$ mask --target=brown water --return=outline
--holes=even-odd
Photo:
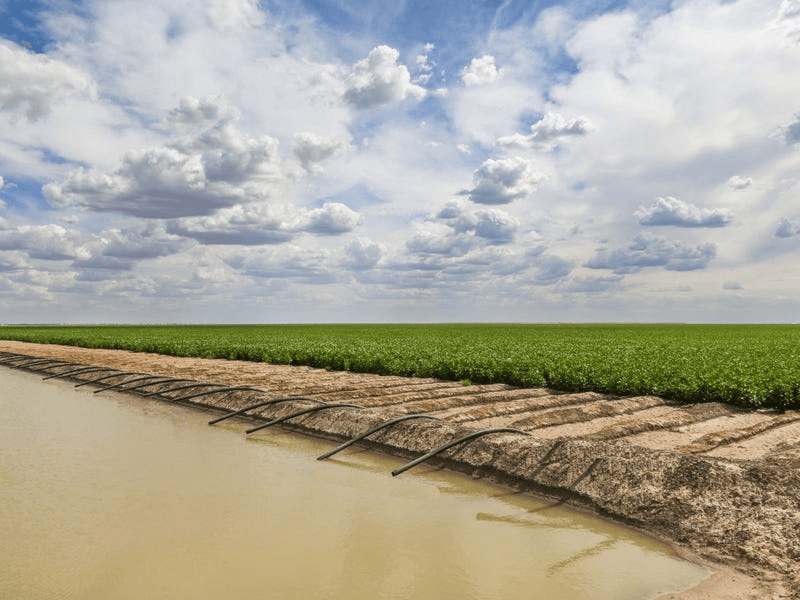
[[[627,529],[544,501],[427,466],[393,479],[389,472],[405,461],[357,450],[320,463],[314,458],[332,447],[330,442],[272,430],[245,440],[242,422],[209,428],[209,413],[111,392],[99,395],[62,381],[43,382],[35,375],[2,369],[0,373],[0,598],[17,600],[216,599],[540,599],[642,599],[689,587],[708,577],[708,570],[675,558],[668,548]]]

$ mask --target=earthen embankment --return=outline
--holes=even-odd
[[[594,393],[573,394],[544,389],[518,389],[505,385],[464,385],[436,380],[389,377],[268,364],[214,360],[0,341],[0,351],[119,369],[133,374],[105,379],[103,386],[134,379],[144,373],[253,389],[201,396],[187,401],[223,414],[265,399],[287,397],[298,398],[248,411],[246,419],[259,424],[321,402],[354,404],[361,408],[334,408],[296,418],[288,425],[299,430],[336,439],[349,439],[390,418],[410,413],[437,416],[441,421],[422,419],[401,422],[370,437],[366,444],[401,456],[415,457],[468,432],[491,427],[510,426],[531,434],[497,433],[452,449],[432,463],[492,478],[590,508],[653,533],[703,557],[730,565],[759,578],[759,597],[800,597],[800,426],[799,412],[746,411],[721,404],[683,406],[655,397],[618,398]],[[172,392],[169,382],[138,390],[169,401],[184,395],[192,388]],[[65,373],[75,367],[53,365],[47,373]],[[103,376],[100,372],[73,375],[83,381]]]

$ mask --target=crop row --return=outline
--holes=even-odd
[[[0,339],[152,352],[171,355],[270,362],[358,372],[471,381],[475,383],[504,383],[525,387],[545,386],[562,391],[593,391],[622,395],[656,395],[684,402],[723,402],[747,407],[800,408],[800,327],[788,325],[573,325],[467,324],[459,325],[218,325],[192,326],[0,326]]]

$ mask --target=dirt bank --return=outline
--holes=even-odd
[[[674,542],[682,550],[737,570],[718,568],[715,576],[685,598],[800,598],[800,415],[796,412],[744,411],[718,404],[680,406],[655,397],[619,398],[594,394],[567,394],[541,388],[523,390],[504,385],[463,386],[454,382],[331,372],[315,369],[242,362],[170,357],[148,354],[0,341],[0,350],[133,371],[258,388],[264,392],[244,391],[195,398],[194,403],[232,410],[242,408],[263,397],[303,396],[331,403],[347,402],[363,407],[330,409],[295,419],[291,426],[319,435],[348,439],[391,417],[418,412],[439,417],[444,421],[409,420],[371,436],[371,446],[412,458],[472,430],[503,426],[521,428],[532,435],[495,434],[477,439],[447,453],[435,463],[499,480],[595,510]],[[262,422],[314,404],[311,400],[297,400],[250,411],[247,419]],[[166,385],[148,388],[174,399],[187,391],[168,393]],[[103,383],[122,382],[137,375],[120,375]],[[54,366],[47,373],[67,372],[71,368]],[[75,375],[87,380],[103,374]]]

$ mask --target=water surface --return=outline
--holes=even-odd
[[[357,449],[320,463],[314,458],[332,447],[331,442],[271,429],[245,440],[243,422],[206,426],[212,415],[195,409],[111,392],[100,394],[60,381],[41,382],[35,374],[0,369],[0,598],[102,600],[154,598],[235,599],[527,599],[643,599],[689,587],[708,577],[708,570],[678,559],[666,547],[628,529],[545,501],[431,467],[422,467],[394,479],[389,472],[405,461]]]

